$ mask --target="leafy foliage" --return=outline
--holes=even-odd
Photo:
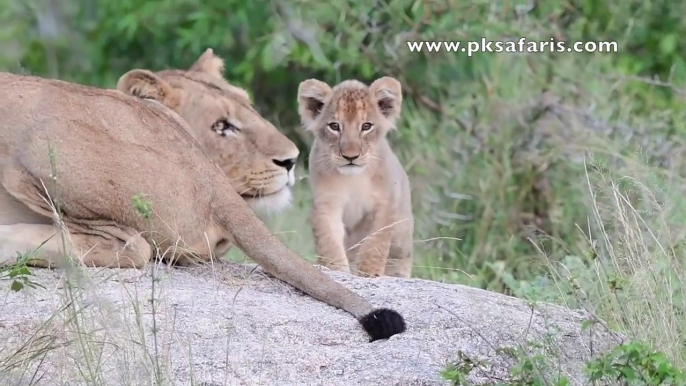
[[[609,352],[586,362],[585,368],[590,384],[639,386],[658,385],[681,385],[686,383],[686,373],[679,369],[662,353],[652,350],[648,344],[637,342],[630,342],[617,346]],[[492,386],[566,386],[571,383],[566,376],[558,374],[554,371],[548,371],[547,364],[554,362],[556,358],[549,358],[542,355],[529,355],[524,349],[506,350],[515,361],[514,365],[510,369],[510,378],[505,382],[499,379],[486,384]],[[449,381],[456,386],[467,386],[471,384],[468,377],[474,371],[485,365],[477,362],[460,352],[457,360],[447,366],[442,373],[443,378]],[[543,373],[542,369],[546,369],[547,376]]]
[[[649,345],[637,342],[632,342],[617,347],[609,353],[588,363],[587,368],[591,381],[623,381],[622,384],[631,385],[679,385],[686,384],[686,373],[679,369],[662,353],[652,350]]]
[[[32,257],[34,253],[18,254],[16,261],[13,263],[0,268],[0,280],[10,280],[10,287],[11,291],[18,292],[26,288],[39,288],[37,287],[45,288],[40,284],[32,281],[31,278],[32,274],[27,264]]]

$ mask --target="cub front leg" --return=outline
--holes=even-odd
[[[312,216],[312,227],[318,264],[326,267],[332,270],[350,272],[349,264],[344,246],[345,229],[342,219],[342,210],[328,204],[315,202],[313,205]]]
[[[372,221],[370,233],[363,240],[358,253],[357,258],[358,263],[357,270],[359,276],[374,277],[383,276],[385,273],[385,268],[391,245],[393,230],[393,225],[385,220],[389,218],[384,210],[378,208]]]
[[[413,261],[413,218],[410,216],[400,223],[396,224],[387,261],[385,269],[385,275],[393,277],[407,278],[411,277]]]

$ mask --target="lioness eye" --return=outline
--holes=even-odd
[[[362,131],[367,131],[371,129],[372,128],[372,124],[368,122],[367,122],[363,124],[361,128]]]
[[[229,132],[236,132],[240,130],[236,127],[236,126],[229,122],[225,119],[220,119],[220,120],[216,122],[213,126],[213,130],[222,136],[226,136]]]
[[[340,127],[338,123],[333,122],[328,124],[329,128],[334,131],[340,131]]]

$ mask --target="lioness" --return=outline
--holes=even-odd
[[[117,89],[128,94],[161,103],[179,114],[189,125],[192,136],[229,177],[233,186],[257,213],[267,214],[280,212],[289,206],[291,201],[291,187],[295,183],[294,168],[299,151],[295,144],[266,120],[252,107],[248,93],[244,90],[229,84],[223,77],[224,61],[209,48],[205,51],[188,70],[167,70],[154,73],[145,69],[134,69],[121,76],[117,84]]]
[[[273,236],[237,192],[221,167],[211,160],[190,134],[194,130],[176,113],[162,104],[139,99],[115,90],[104,90],[61,81],[0,72],[0,263],[6,263],[19,252],[33,251],[44,242],[40,252],[30,264],[43,267],[63,265],[65,256],[87,266],[142,268],[152,259],[170,255],[193,256],[204,261],[221,254],[233,243],[271,274],[321,301],[349,312],[357,318],[372,340],[387,338],[406,329],[402,316],[390,309],[374,309],[368,301],[335,282],[294,253]],[[65,241],[56,233],[51,217],[59,211],[65,229]],[[151,210],[138,210],[131,201],[138,194],[151,204]],[[227,110],[224,117],[230,123],[233,111]]]
[[[363,276],[382,276],[410,277],[412,268],[413,226],[410,187],[407,175],[386,139],[387,132],[396,129],[396,122],[401,110],[402,95],[400,83],[392,77],[382,77],[368,86],[356,80],[346,80],[333,88],[314,78],[300,83],[298,94],[299,112],[304,128],[313,133],[315,138],[309,158],[310,178],[314,199],[312,214],[312,224],[318,258],[321,264],[336,270],[350,271],[350,264],[357,263],[356,272]]]

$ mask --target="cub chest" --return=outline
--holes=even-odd
[[[370,183],[366,181],[355,181],[358,183],[351,183],[346,188],[346,198],[342,213],[342,220],[346,228],[354,228],[370,214],[375,205],[375,198],[372,193],[372,187]]]

